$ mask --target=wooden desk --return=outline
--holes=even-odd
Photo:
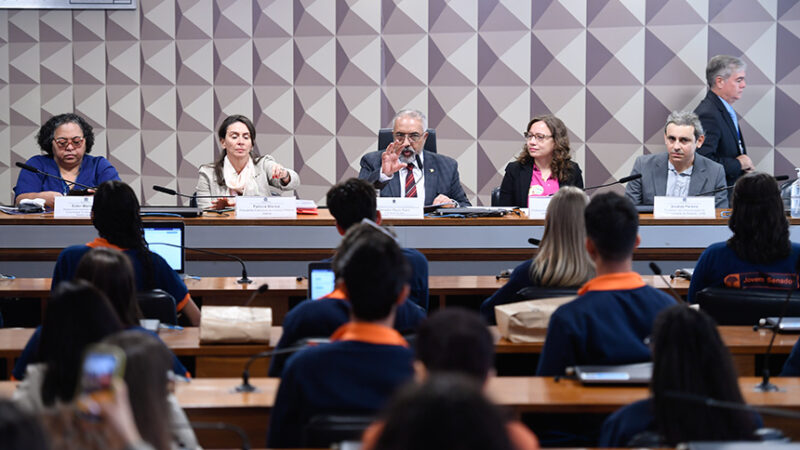
[[[185,279],[186,284],[192,296],[201,299],[204,305],[241,305],[263,284],[270,286],[267,292],[254,299],[252,306],[269,306],[273,308],[273,321],[279,326],[288,311],[290,298],[305,298],[307,294],[307,279],[298,280],[294,277],[252,277],[253,283],[244,285],[236,283],[238,277],[205,277],[200,279]],[[498,279],[494,276],[430,276],[429,281],[429,292],[432,305],[446,306],[448,296],[489,296],[506,283],[508,279]],[[0,280],[0,297],[25,297],[45,299],[50,295],[51,278],[18,278],[14,280]],[[681,279],[670,280],[671,287],[680,295],[684,296],[688,293],[689,281]],[[660,278],[653,275],[643,275],[645,282],[661,290],[668,291],[667,285]]]
[[[648,394],[648,387],[585,387],[572,380],[555,381],[550,377],[497,377],[490,380],[487,388],[488,394],[496,403],[510,408],[517,413],[610,413],[629,403],[646,398]],[[175,395],[191,421],[218,421],[237,425],[246,430],[254,446],[264,446],[270,411],[273,405],[280,379],[271,378],[252,378],[251,383],[259,389],[256,393],[236,393],[233,389],[241,383],[241,378],[193,379],[190,383],[177,383]],[[741,391],[747,403],[756,406],[765,406],[796,411],[800,411],[800,378],[781,378],[773,380],[786,392],[760,393],[754,392],[753,387],[761,380],[756,377],[744,377],[739,380]],[[15,387],[16,382],[0,382],[0,397],[9,397]],[[764,416],[766,426],[781,424],[780,420]],[[794,428],[782,427],[786,434],[796,434]],[[210,446],[209,442],[200,442],[205,446]]]

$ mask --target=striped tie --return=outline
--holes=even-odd
[[[409,198],[417,196],[417,191],[413,171],[414,165],[410,163],[407,166],[407,174],[405,182],[405,197]]]

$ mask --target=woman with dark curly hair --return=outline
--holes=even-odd
[[[529,123],[523,135],[526,140],[522,150],[514,162],[508,163],[500,189],[500,206],[528,207],[528,195],[543,196],[551,196],[562,186],[575,186],[582,189],[584,187],[581,170],[578,164],[571,160],[569,140],[566,127],[560,119],[551,114],[534,116]]]
[[[92,126],[82,117],[73,113],[65,113],[50,118],[40,129],[36,138],[43,155],[35,155],[25,163],[48,174],[81,184],[94,187],[106,181],[120,179],[118,172],[107,159],[90,155],[95,139]],[[25,199],[43,198],[46,206],[52,208],[56,197],[68,194],[73,186],[58,179],[24,170],[19,173],[17,184],[14,189],[16,205]]]
[[[789,223],[785,216],[778,184],[770,174],[751,172],[738,179],[734,187],[732,199],[732,210],[728,225],[734,235],[726,241],[713,244],[702,253],[694,270],[688,294],[688,301],[693,302],[698,291],[710,286],[746,289],[789,289],[792,285],[797,290],[798,280],[795,267],[800,255],[800,244],[792,243],[789,237]]]

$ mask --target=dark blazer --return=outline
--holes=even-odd
[[[528,193],[531,182],[533,167],[532,162],[524,165],[516,161],[507,164],[500,189],[500,193],[499,206],[514,206],[525,208],[528,206]],[[559,186],[574,186],[583,189],[584,185],[582,176],[582,172],[578,164],[572,160],[564,180],[559,180]]]
[[[740,162],[735,158],[741,154],[746,154],[746,149],[743,137],[741,139],[742,152],[740,154],[738,145],[741,128],[737,131],[727,110],[718,96],[709,90],[706,96],[696,108],[694,112],[698,115],[705,132],[705,140],[701,148],[696,149],[698,153],[719,163],[724,167],[728,187],[732,186],[743,173]]]
[[[457,163],[453,158],[423,150],[423,165],[425,196],[425,205],[431,205],[436,195],[443,194],[456,201],[462,206],[472,206],[461,186]],[[385,184],[380,182],[381,160],[382,151],[376,151],[365,154],[361,159],[359,178],[374,184],[376,189],[380,189],[380,197],[401,197],[401,192],[400,178],[397,174]]]
[[[639,156],[635,161],[631,175],[642,174],[642,178],[630,181],[626,185],[625,195],[636,205],[653,205],[654,196],[666,196],[668,173],[668,152]],[[726,187],[723,167],[719,164],[696,153],[689,185],[688,195],[693,196],[720,188]],[[726,190],[715,193],[715,208],[728,208],[728,195]]]

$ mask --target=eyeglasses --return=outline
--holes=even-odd
[[[406,138],[410,141],[408,142],[414,143],[421,139],[422,135],[418,133],[412,133],[408,134],[400,133],[394,133],[393,136],[396,142],[400,142],[402,143]]]
[[[74,147],[78,147],[84,142],[84,137],[80,136],[76,136],[71,138],[67,138],[63,137],[54,139],[55,144],[60,148],[65,148],[71,143]]]
[[[545,141],[545,140],[553,137],[552,135],[534,134],[528,132],[524,132],[522,133],[523,137],[527,140],[530,140],[531,138],[535,139],[536,142],[541,142]]]

